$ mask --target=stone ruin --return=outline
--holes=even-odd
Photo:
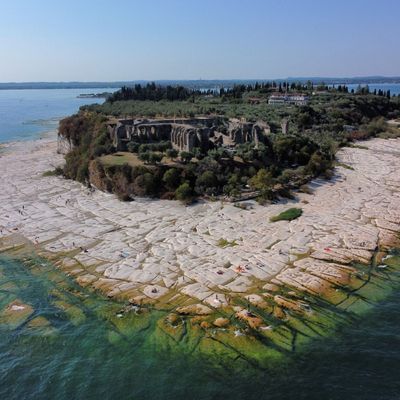
[[[179,151],[190,151],[199,146],[204,152],[211,148],[222,146],[229,147],[233,147],[239,144],[250,142],[255,142],[256,147],[270,132],[270,127],[266,122],[260,121],[253,123],[237,119],[230,119],[219,117],[215,117],[207,118],[160,119],[129,119],[117,120],[108,124],[108,131],[112,140],[116,151],[125,151],[129,142],[148,143],[162,141],[171,141],[172,146]]]

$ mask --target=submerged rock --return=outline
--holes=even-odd
[[[213,323],[214,326],[221,328],[225,327],[229,325],[230,321],[228,318],[218,317]]]
[[[8,304],[6,308],[0,313],[0,324],[7,326],[12,329],[16,328],[22,324],[32,315],[34,311],[33,307],[28,304],[23,303],[21,300],[17,299],[12,302]]]
[[[193,304],[195,305],[191,305],[180,307],[179,306],[176,310],[179,314],[186,315],[208,315],[212,313],[212,310],[208,307],[202,304]]]

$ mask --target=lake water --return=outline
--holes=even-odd
[[[48,132],[52,132],[57,128],[59,119],[72,114],[78,111],[79,107],[85,104],[100,103],[104,101],[103,99],[77,98],[78,94],[89,93],[100,93],[113,90],[107,89],[43,89],[38,90],[0,90],[0,143],[4,142],[22,140],[32,140],[40,137]]]
[[[373,92],[376,88],[377,92],[380,89],[384,91],[386,91],[390,90],[391,95],[400,95],[400,84],[383,83],[381,84],[368,84],[370,91]],[[353,88],[355,92],[356,91],[359,85],[357,84],[347,84],[350,92]],[[366,84],[361,84],[361,86],[366,86]],[[335,85],[336,87],[339,85]]]
[[[9,90],[0,90],[0,143],[4,142],[20,140],[30,140],[38,138],[49,132],[53,132],[57,129],[59,119],[77,112],[80,106],[87,104],[100,103],[104,101],[103,99],[77,98],[78,94],[89,93],[95,93],[110,92],[115,89],[103,88],[105,89],[51,89]],[[369,84],[371,92],[375,89],[390,90],[392,94],[400,94],[400,84]],[[358,85],[349,85],[350,91],[353,87],[356,91]]]
[[[151,339],[158,315],[138,317],[125,325],[118,325],[124,319],[116,320],[115,315],[117,309],[111,302],[89,293],[78,287],[60,272],[54,272],[54,267],[38,259],[24,263],[0,255],[0,311],[15,299],[32,307],[32,314],[25,319],[5,322],[3,313],[0,325],[0,398],[7,400],[68,400],[72,399],[133,400],[240,399],[291,400],[398,400],[400,396],[399,370],[400,366],[400,287],[361,319],[356,319],[352,325],[344,327],[332,337],[314,341],[304,353],[293,355],[287,363],[270,370],[259,370],[249,365],[241,370],[219,369],[205,359],[194,358],[189,355],[170,352]]]
[[[352,325],[343,326],[333,337],[314,340],[304,352],[290,355],[288,362],[269,370],[260,370],[250,365],[239,371],[215,365],[204,359],[199,359],[178,351],[167,351],[153,336],[159,316],[157,312],[125,322],[114,318],[120,306],[77,287],[69,278],[39,258],[26,263],[0,255],[0,399],[11,400],[118,399],[123,400],[194,399],[321,400],[400,400],[400,286],[396,286],[392,294],[361,318],[355,319]],[[0,91],[0,142],[32,139],[56,128],[59,118],[77,111],[80,105],[101,101],[101,99],[77,99],[76,95],[96,90],[54,90],[14,90]],[[14,321],[6,318],[3,311],[16,299],[32,308],[32,314],[25,319]]]

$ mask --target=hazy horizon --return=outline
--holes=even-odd
[[[400,76],[400,53],[395,51],[400,33],[400,2],[393,0],[378,1],[374,0],[339,0],[329,3],[306,0],[300,2],[289,0],[278,2],[270,0],[255,0],[244,3],[238,0],[214,2],[207,0],[201,2],[172,0],[168,2],[156,0],[145,3],[117,0],[112,5],[106,0],[80,2],[76,0],[64,2],[18,0],[12,3],[3,3],[0,18],[0,51],[5,61],[0,65],[0,82],[94,82],[180,80],[197,80],[284,79],[288,77],[327,77],[342,78],[366,76]]]
[[[201,79],[203,78],[195,79],[143,79],[117,80],[104,80],[100,81],[94,80],[64,80],[46,81],[42,80],[30,81],[0,81],[0,84],[52,84],[60,84],[89,83],[87,84],[104,83],[111,84],[135,82],[189,82],[214,81],[218,82],[225,81],[276,81],[295,80],[297,79],[302,80],[311,79],[309,80],[328,79],[347,80],[378,79],[400,79],[400,74],[398,75],[389,76],[379,75],[357,76],[346,76],[348,75],[340,76],[294,76],[270,78],[266,77],[252,78],[241,77],[239,78],[213,78]]]

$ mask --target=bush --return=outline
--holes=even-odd
[[[218,181],[216,177],[212,171],[205,171],[197,178],[196,182],[196,186],[195,188],[197,193],[201,194],[206,193],[204,192],[210,193],[214,192],[216,187],[218,186]]]
[[[84,162],[79,166],[77,171],[76,180],[82,183],[86,183],[88,181],[89,175],[88,161]]]
[[[57,167],[53,170],[50,170],[43,173],[44,178],[45,177],[52,176],[58,176],[63,175],[64,172],[62,167]]]
[[[180,182],[180,173],[177,169],[173,168],[169,168],[164,174],[162,179],[165,184],[168,188],[173,189],[177,188]]]
[[[187,184],[186,182],[182,184],[176,189],[175,194],[176,199],[181,201],[185,203],[189,203],[192,199],[192,197],[193,193],[191,188],[188,183]]]
[[[151,164],[155,164],[161,161],[163,157],[162,153],[154,152],[150,152],[149,155],[149,161]]]
[[[233,247],[237,245],[238,245],[236,241],[236,240],[231,241],[231,242],[226,239],[222,238],[217,242],[217,246],[221,247],[222,248],[229,247]]]
[[[250,180],[249,183],[252,188],[256,190],[264,190],[269,189],[273,181],[270,172],[264,169],[260,169]]]
[[[183,151],[180,154],[180,156],[183,162],[186,163],[190,162],[193,157],[193,154],[189,152]]]
[[[378,134],[387,130],[387,125],[384,119],[385,118],[378,118],[373,120],[367,125],[366,130],[369,136],[375,136]]]
[[[298,208],[291,208],[279,214],[270,218],[270,221],[273,222],[281,221],[282,220],[291,221],[301,216],[302,214],[302,209]]]
[[[156,176],[149,172],[145,172],[143,175],[139,175],[134,178],[133,185],[134,193],[140,196],[152,196],[157,194],[159,189],[159,180]]]
[[[178,156],[179,152],[175,149],[170,148],[172,149],[167,149],[166,152],[167,157],[172,158],[170,159],[174,159]]]
[[[136,142],[129,142],[127,146],[129,152],[136,153],[140,150],[139,149],[140,144]]]

